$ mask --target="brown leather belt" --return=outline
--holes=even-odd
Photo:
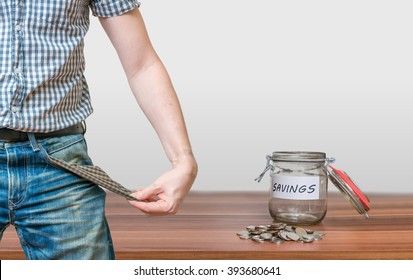
[[[58,137],[75,134],[83,134],[86,130],[84,125],[82,122],[75,125],[59,130],[46,133],[33,133],[36,139],[41,139],[53,137]],[[0,141],[9,142],[16,142],[27,141],[29,140],[28,136],[28,132],[18,131],[6,128],[0,128]]]

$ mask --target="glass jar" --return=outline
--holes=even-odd
[[[267,157],[267,167],[257,180],[260,181],[265,173],[271,169],[271,175],[270,196],[268,205],[270,214],[274,220],[294,225],[310,225],[318,223],[323,219],[327,211],[327,193],[328,178],[326,169],[326,165],[334,159],[327,159],[325,153],[319,152],[293,151],[289,152],[283,151],[278,151]]]

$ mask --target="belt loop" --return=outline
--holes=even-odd
[[[81,121],[81,125],[82,127],[84,132],[82,133],[85,134],[87,130],[87,128],[85,120],[83,120]]]
[[[27,133],[28,137],[29,140],[32,148],[34,152],[36,152],[40,150],[39,146],[38,145],[37,141],[34,135],[34,133]]]

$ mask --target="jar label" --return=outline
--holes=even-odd
[[[312,200],[319,199],[320,181],[320,176],[282,176],[274,174],[273,173],[271,183],[272,193],[272,197],[277,198],[297,200]]]

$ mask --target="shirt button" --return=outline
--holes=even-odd
[[[14,70],[14,72],[16,75],[20,74],[20,68],[16,67]]]
[[[11,109],[13,113],[15,113],[19,111],[19,107],[17,106],[12,106]]]
[[[21,31],[22,27],[21,29],[21,25],[16,25],[16,31]]]

